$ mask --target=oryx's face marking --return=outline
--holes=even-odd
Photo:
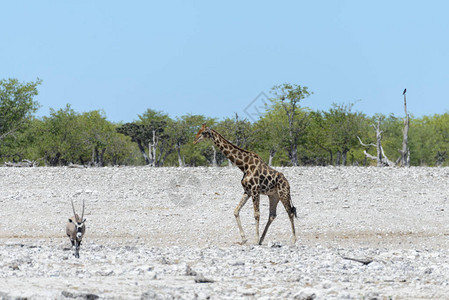
[[[77,240],[81,240],[83,236],[85,224],[83,223],[87,220],[85,219],[81,222],[76,221],[75,223],[72,219],[69,219],[69,222],[73,224],[75,227],[76,236]]]
[[[84,226],[84,223],[76,223],[75,225],[77,233],[76,235],[77,239],[81,239],[83,235],[82,231]]]

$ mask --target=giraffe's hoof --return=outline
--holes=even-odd
[[[254,241],[254,244],[257,245],[259,244],[260,240],[260,239],[257,235]]]

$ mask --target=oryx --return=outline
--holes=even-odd
[[[86,229],[85,223],[86,219],[84,219],[84,210],[85,204],[83,199],[83,201],[82,214],[80,219],[79,215],[75,212],[74,204],[72,199],[71,203],[72,201],[73,216],[69,218],[66,227],[66,233],[70,240],[73,248],[74,245],[75,247],[75,252],[74,254],[76,258],[79,258],[79,250],[81,243],[83,237]]]

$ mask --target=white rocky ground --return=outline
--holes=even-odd
[[[410,299],[447,298],[449,294],[449,168],[341,168],[327,167],[305,168],[279,168],[291,182],[293,201],[298,211],[296,222],[298,242],[292,246],[289,222],[282,205],[278,205],[278,217],[272,225],[262,246],[254,245],[254,221],[251,201],[242,210],[242,222],[251,243],[241,246],[233,211],[242,196],[240,169],[232,168],[77,168],[0,168],[0,298],[57,299],[93,299],[97,298],[156,299],[186,298],[211,299],[275,299],[284,298],[307,299]],[[64,230],[67,219],[71,214],[71,198],[79,210],[83,199],[86,203],[87,230],[78,260],[74,256]],[[268,216],[268,200],[264,195],[261,199],[262,229]],[[373,262],[366,264],[344,258],[364,259]]]

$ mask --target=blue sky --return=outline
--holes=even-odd
[[[2,2],[0,62],[0,78],[17,78],[22,81],[43,80],[37,99],[42,106],[37,115],[49,115],[49,107],[59,109],[69,102],[77,112],[102,109],[110,121],[133,121],[148,108],[163,111],[174,117],[190,113],[222,118],[231,117],[236,113],[244,117],[244,109],[262,92],[268,93],[272,86],[288,82],[306,86],[315,93],[301,103],[313,109],[328,110],[333,103],[348,103],[358,101],[354,109],[370,115],[377,113],[403,115],[402,90],[407,87],[408,111],[416,116],[449,112],[449,102],[444,89],[449,86],[449,1],[228,1],[224,2],[206,1],[19,1]]]

